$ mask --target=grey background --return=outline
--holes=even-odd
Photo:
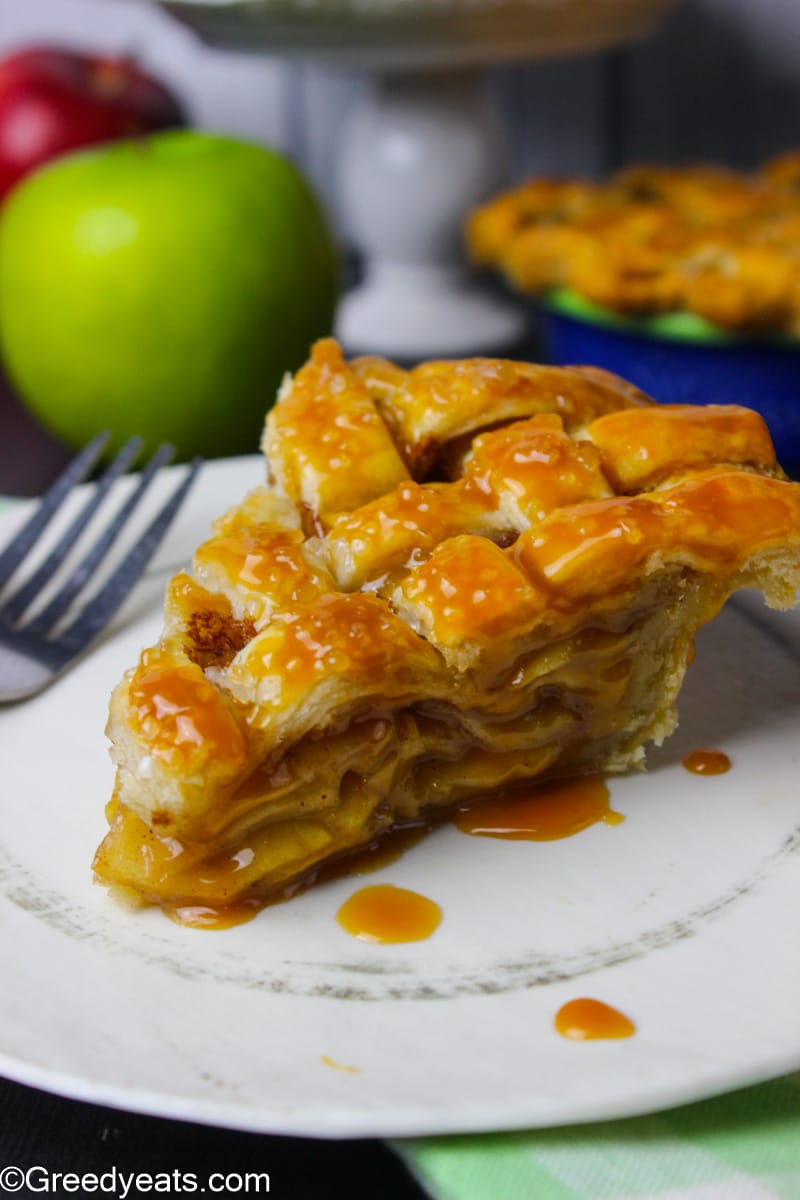
[[[800,144],[800,0],[687,0],[646,42],[611,54],[493,70],[490,81],[509,120],[512,137],[512,178],[552,171],[594,175],[630,159],[665,160],[715,159],[746,167],[786,146]],[[305,168],[323,194],[334,221],[340,222],[335,183],[335,167],[343,118],[365,84],[363,79],[277,58],[264,59],[209,49],[152,4],[120,0],[0,0],[0,54],[32,41],[49,40],[110,50],[131,50],[177,88],[197,124],[259,140],[286,150]]]

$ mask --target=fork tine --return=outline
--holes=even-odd
[[[1,610],[5,620],[15,621],[23,613],[55,573],[97,510],[113,484],[134,460],[142,448],[143,440],[135,436],[125,443],[99,480],[81,510],[43,563],[33,574],[7,601]]]
[[[88,601],[86,607],[57,639],[59,645],[73,654],[79,653],[99,634],[114,615],[153,555],[179,509],[203,462],[202,458],[194,458],[183,480],[142,535],[97,594]]]
[[[135,489],[56,595],[37,616],[25,624],[26,631],[33,634],[44,636],[67,610],[103,560],[119,534],[138,505],[151,480],[159,469],[170,461],[174,453],[174,448],[167,444],[162,444],[142,471]]]
[[[81,482],[88,476],[98,460],[111,434],[107,430],[97,435],[68,465],[45,494],[33,514],[0,556],[0,587],[8,580],[23,560],[60,506],[63,499],[75,485]]]

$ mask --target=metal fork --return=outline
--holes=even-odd
[[[151,558],[180,507],[203,461],[195,458],[170,497],[98,591],[81,604],[83,597],[99,566],[138,507],[160,469],[173,458],[173,448],[162,444],[141,472],[136,487],[99,534],[46,606],[26,621],[25,614],[55,574],[117,480],[135,460],[143,445],[141,438],[132,438],[123,446],[97,482],[69,526],[37,569],[0,602],[0,704],[19,701],[41,692],[86,653],[115,614]],[[73,460],[45,494],[36,510],[10,544],[0,554],[0,590],[15,575],[39,541],[40,536],[75,488],[86,479],[99,460],[110,434],[101,433]],[[77,603],[80,607],[64,629],[57,626]]]

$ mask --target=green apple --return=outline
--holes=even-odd
[[[150,443],[171,440],[181,455],[217,456],[256,449],[263,419],[285,371],[295,369],[306,356],[310,342],[330,330],[337,286],[337,258],[323,215],[308,185],[288,161],[265,148],[224,137],[181,129],[68,155],[32,174],[13,191],[0,213],[0,343],[4,364],[21,397],[43,424],[72,445],[80,445],[103,427],[112,430],[115,446],[136,432]]]

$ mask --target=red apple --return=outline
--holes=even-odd
[[[57,48],[41,47],[18,52],[0,61],[0,199],[21,176],[44,161],[80,146],[186,124],[185,118],[177,99],[162,85],[126,57],[98,57]]]

